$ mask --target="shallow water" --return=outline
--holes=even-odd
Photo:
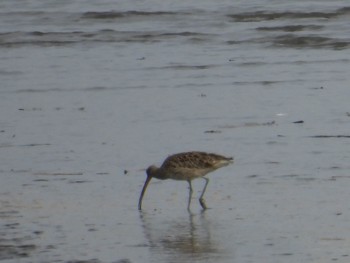
[[[350,211],[348,207],[350,112],[349,101],[349,6],[347,1],[232,1],[175,3],[171,1],[106,1],[52,2],[11,0],[0,3],[0,175],[0,260],[7,262],[287,262],[348,262],[350,257],[348,228]],[[153,180],[145,196],[142,213],[137,210],[137,202],[145,177],[144,169],[152,163],[159,165],[167,155],[188,150],[202,150],[235,157],[235,164],[209,175],[210,181],[206,194],[208,210],[203,212],[194,198],[191,213],[186,210],[188,190],[185,182]],[[200,179],[194,183],[196,200],[203,185]]]

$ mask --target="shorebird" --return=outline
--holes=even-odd
[[[233,163],[233,157],[227,157],[212,153],[193,151],[191,152],[187,152],[175,154],[170,156],[165,159],[160,168],[153,165],[149,166],[146,171],[147,177],[139,198],[138,209],[142,210],[142,202],[147,186],[153,177],[162,180],[168,179],[181,180],[186,180],[189,184],[189,196],[187,209],[189,210],[192,197],[193,189],[191,183],[193,179],[202,178],[206,181],[198,202],[204,210],[208,208],[203,197],[209,181],[209,179],[203,176],[217,169]]]

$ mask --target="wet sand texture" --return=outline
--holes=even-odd
[[[2,0],[0,7],[0,261],[6,263],[58,262],[87,263],[181,262],[260,263],[283,262],[348,263],[350,255],[349,222],[350,147],[349,2],[344,0],[326,1],[199,1],[78,1],[72,1]],[[225,156],[234,156],[235,164],[208,175],[210,182],[205,194],[208,209],[203,212],[197,201],[204,186],[201,180],[193,181],[193,199],[190,211],[185,210],[189,191],[184,183],[171,180],[151,182],[144,199],[147,209],[138,212],[137,203],[146,176],[145,169],[172,154],[194,150],[219,153]]]

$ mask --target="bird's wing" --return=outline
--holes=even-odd
[[[219,156],[219,155],[202,152],[188,152],[184,153],[181,153],[169,156],[162,164],[162,168],[195,168],[206,169],[214,167],[218,160],[219,160],[227,157]]]

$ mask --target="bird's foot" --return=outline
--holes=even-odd
[[[199,201],[200,204],[203,209],[204,210],[208,209],[207,208],[205,201],[203,198],[200,198]]]

